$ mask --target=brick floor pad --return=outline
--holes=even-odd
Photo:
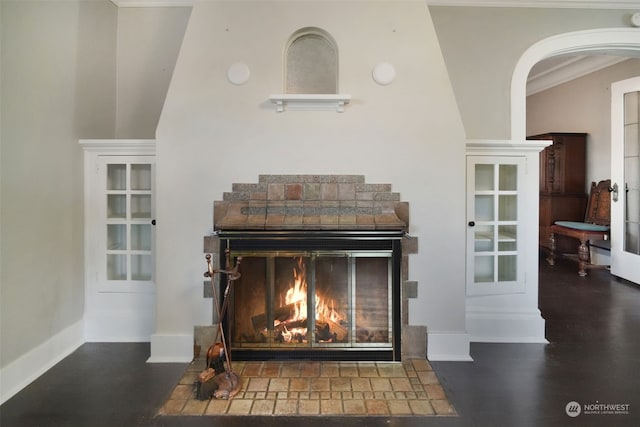
[[[241,391],[231,400],[210,399],[206,401],[196,400],[194,383],[198,374],[204,369],[205,361],[199,359],[192,362],[166,402],[159,411],[159,415],[194,415],[198,416],[217,415],[305,415],[404,416],[452,416],[456,414],[428,361],[424,360],[410,360],[401,362],[317,362],[305,361],[233,362],[233,370],[239,374],[243,383]]]

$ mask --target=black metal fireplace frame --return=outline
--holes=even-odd
[[[391,251],[392,321],[392,348],[384,348],[358,349],[354,348],[344,349],[340,348],[332,349],[321,348],[307,349],[296,348],[278,349],[251,349],[233,348],[233,356],[235,360],[320,360],[357,361],[401,361],[401,279],[402,239],[405,231],[399,230],[355,231],[347,230],[302,230],[280,231],[246,230],[224,230],[217,232],[220,243],[221,265],[224,265],[224,252],[229,249],[232,257],[234,252],[263,251],[294,251],[303,249],[307,251],[371,251],[380,250]],[[228,314],[222,321],[226,337],[230,337]],[[221,277],[219,295],[223,295],[226,284],[225,277]],[[232,343],[228,342],[229,349]]]

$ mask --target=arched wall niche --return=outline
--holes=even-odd
[[[316,27],[305,27],[294,32],[289,39],[284,51],[284,94],[338,94],[338,46],[332,36],[324,30]]]
[[[543,59],[562,54],[579,53],[587,54],[591,52],[604,52],[619,54],[626,52],[632,52],[640,55],[640,34],[638,29],[626,28],[605,28],[567,33],[561,34],[544,39],[538,42],[525,51],[516,65],[512,78],[511,91],[511,140],[523,141],[526,139],[526,87],[528,75],[533,66]]]

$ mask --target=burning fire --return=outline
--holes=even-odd
[[[284,306],[291,306],[292,312],[291,317],[281,322],[277,320],[274,321],[274,326],[282,325],[282,330],[281,335],[284,342],[288,343],[302,337],[302,342],[307,342],[307,328],[298,325],[307,320],[307,291],[306,268],[302,257],[296,257],[296,265],[293,269],[293,281],[292,285],[286,292],[284,296]],[[315,318],[317,324],[332,324],[339,325],[344,321],[344,317],[335,309],[335,301],[322,298],[316,291],[315,296]],[[297,326],[288,328],[288,324]]]
[[[307,319],[307,293],[306,270],[302,257],[297,257],[296,260],[297,265],[293,270],[293,286],[288,289],[285,296],[285,305],[294,304],[294,314],[290,320],[295,321]]]

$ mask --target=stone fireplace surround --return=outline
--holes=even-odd
[[[400,194],[392,191],[391,184],[366,184],[364,175],[260,175],[258,183],[232,183],[232,192],[224,192],[222,201],[215,201],[213,214],[214,234],[204,237],[204,252],[212,255],[213,262],[219,262],[221,246],[217,233],[221,231],[293,231],[310,232],[327,231],[331,232],[368,231],[400,231],[404,233],[401,242],[402,251],[400,272],[401,288],[401,357],[426,359],[426,326],[408,325],[408,299],[417,297],[417,282],[408,281],[408,255],[418,253],[417,239],[407,234],[409,227],[409,203],[400,200]],[[214,326],[196,326],[194,332],[194,352],[205,351],[212,342],[215,330]],[[204,281],[204,298],[212,298],[210,281]],[[213,318],[213,325],[217,323],[219,319]]]

